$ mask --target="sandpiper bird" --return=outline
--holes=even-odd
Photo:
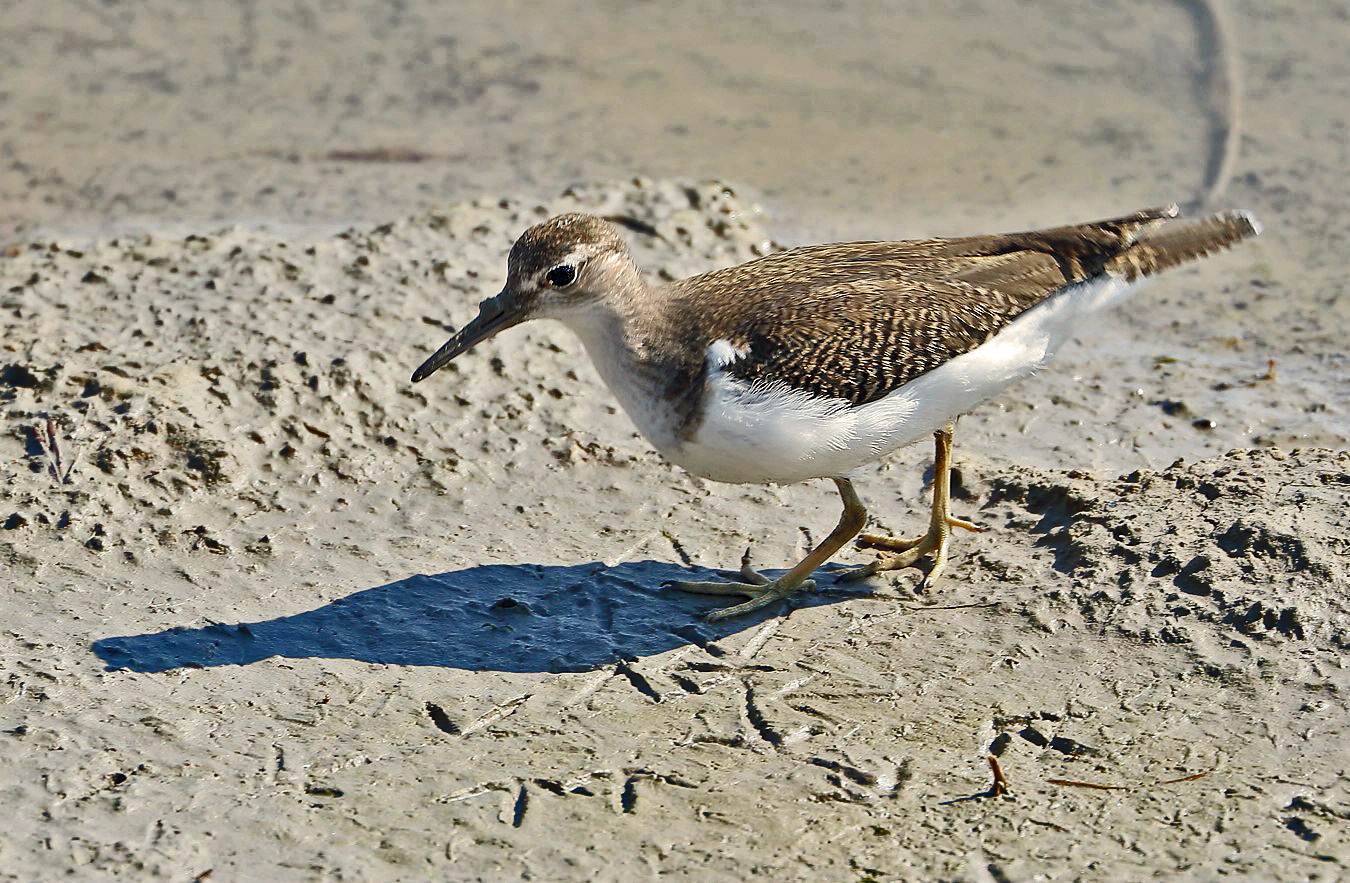
[[[950,529],[980,530],[949,511],[949,464],[954,420],[1046,363],[1080,319],[1118,300],[1144,278],[1258,234],[1257,220],[1241,211],[1168,224],[1178,210],[1171,206],[1104,221],[1031,232],[897,242],[857,242],[796,248],[656,288],[645,283],[616,227],[600,217],[565,214],[528,229],[510,250],[505,288],[480,304],[479,314],[422,364],[410,379],[420,381],[477,344],[527,319],[555,318],[577,333],[601,376],[640,431],[665,457],[699,477],[734,483],[790,483],[819,478],[833,479],[843,500],[843,512],[834,530],[796,565],[775,580],[759,575],[742,559],[742,582],[674,582],[684,591],[747,596],[749,601],[712,612],[711,620],[746,614],[812,585],[811,574],[863,529],[866,513],[849,477],[856,469],[931,434],[937,440],[930,526],[922,537],[903,539],[863,534],[858,545],[882,550],[871,564],[843,573],[850,580],[931,560],[924,584],[932,584],[944,570]]]

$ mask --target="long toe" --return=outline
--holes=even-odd
[[[667,581],[663,586],[694,593],[716,595],[740,595],[750,599],[744,603],[712,611],[704,616],[708,621],[719,621],[739,616],[759,610],[796,592],[815,590],[816,580],[810,579],[797,583],[789,583],[780,579],[761,583],[728,581],[724,582],[682,581]]]
[[[871,533],[859,535],[855,540],[857,548],[874,549],[897,552],[906,551],[924,541],[928,535],[923,535],[907,538],[900,538]]]
[[[835,582],[849,582],[864,579],[885,571],[904,569],[914,565],[921,559],[930,555],[945,562],[947,535],[946,531],[932,531],[911,544],[906,542],[901,551],[881,551],[875,560],[868,564],[845,572],[835,578]],[[932,579],[926,578],[923,586],[930,584]]]
[[[913,546],[900,552],[892,553],[883,552],[878,557],[876,564],[878,570],[897,570],[909,567],[941,545],[945,544],[929,535]]]
[[[693,581],[671,580],[661,585],[681,591],[700,594],[717,595],[738,595],[752,598],[761,594],[764,590],[765,583],[722,581]]]
[[[834,582],[838,583],[845,582],[858,582],[862,579],[873,577],[884,570],[891,570],[891,567],[882,567],[882,563],[888,557],[883,554],[858,567],[851,567],[834,575]]]
[[[843,572],[835,577],[834,582],[843,583],[865,579],[884,571],[898,570],[912,566],[920,559],[931,552],[937,545],[931,537],[925,536],[917,540],[911,545],[904,546],[900,552],[882,551],[873,562]]]
[[[796,586],[786,586],[774,581],[761,588],[760,592],[744,603],[712,611],[704,615],[705,621],[718,622],[748,614],[762,609],[798,591],[807,591],[815,588],[815,580],[807,580]]]
[[[985,531],[985,528],[975,523],[948,515],[947,520],[948,527],[960,528],[973,533],[980,533]]]
[[[858,548],[879,550],[889,552],[906,552],[924,543],[933,541],[934,532],[930,530],[927,534],[911,537],[892,537],[887,535],[866,533],[859,535],[855,540],[855,544]],[[981,533],[986,529],[970,521],[947,515],[946,520],[948,531],[953,528],[958,528],[975,533]]]
[[[875,560],[867,564],[845,570],[835,575],[833,582],[837,584],[852,582],[862,580],[870,577],[881,571],[877,566],[877,562]]]
[[[693,593],[720,595],[740,595],[753,598],[762,593],[765,587],[774,581],[753,569],[751,561],[751,552],[748,547],[742,556],[739,572],[744,582],[730,581],[694,581],[670,580],[663,582],[662,586]]]

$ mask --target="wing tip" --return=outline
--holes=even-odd
[[[1258,236],[1262,234],[1264,229],[1262,224],[1252,211],[1244,210],[1234,210],[1223,214],[1224,217],[1236,222],[1244,222],[1249,231],[1247,235],[1254,236]]]

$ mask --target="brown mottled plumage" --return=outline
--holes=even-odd
[[[918,376],[978,346],[1027,309],[1070,285],[1108,271],[1119,271],[1128,282],[1219,249],[1253,232],[1245,216],[1223,215],[1185,226],[1164,248],[1135,236],[1177,213],[1174,207],[1139,212],[1119,219],[1029,233],[900,242],[859,242],[798,248],[674,283],[662,290],[681,337],[679,351],[697,360],[693,370],[707,369],[703,354],[712,340],[727,339],[750,352],[727,370],[746,381],[776,380],[813,394],[838,398],[858,406],[881,398]]]
[[[793,481],[826,476],[835,480],[845,500],[845,515],[831,536],[784,576],[772,582],[745,568],[746,583],[685,583],[694,591],[749,594],[754,600],[717,614],[718,618],[755,610],[805,584],[810,573],[860,530],[864,513],[847,477],[850,470],[932,431],[938,439],[938,464],[931,531],[915,541],[865,537],[867,544],[897,552],[860,571],[864,575],[933,555],[929,582],[942,570],[949,527],[975,528],[947,512],[947,466],[951,420],[1046,362],[1073,319],[1110,303],[1138,280],[1233,244],[1259,231],[1249,214],[1234,213],[1167,225],[1177,209],[1166,206],[1106,221],[1020,233],[900,242],[858,242],[797,248],[655,288],[646,286],[615,226],[587,215],[564,215],[528,229],[510,251],[506,287],[481,305],[480,314],[415,371],[415,383],[487,337],[531,317],[558,318],[578,333],[601,374],[639,427],[663,454],[697,474],[723,481]]]

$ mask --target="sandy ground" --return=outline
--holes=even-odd
[[[697,5],[548,10],[504,2],[488,14],[413,3],[395,9],[59,3],[7,13],[0,98],[4,255],[0,260],[0,457],[1,795],[11,817],[0,846],[0,879],[749,879],[1339,879],[1350,873],[1350,452],[1350,313],[1344,289],[1349,16],[1341,6],[1040,4],[1033,10],[966,3],[960,15],[785,7],[773,16]],[[1170,200],[1254,209],[1267,227],[1261,239],[1160,280],[1067,346],[1050,370],[962,420],[957,436],[958,510],[991,529],[957,539],[947,580],[918,596],[915,571],[817,593],[745,621],[709,626],[698,615],[719,602],[660,590],[662,579],[734,567],[746,545],[765,568],[785,567],[834,523],[838,500],[827,483],[781,488],[703,484],[662,461],[634,432],[565,330],[544,324],[512,330],[415,388],[407,374],[501,282],[506,249],[524,226],[561,209],[624,215],[659,231],[630,237],[649,273],[674,277],[747,259],[785,241],[953,233],[1082,220]],[[915,447],[857,477],[878,527],[909,534],[923,522],[931,452]],[[1012,790],[990,794],[992,752]]]

